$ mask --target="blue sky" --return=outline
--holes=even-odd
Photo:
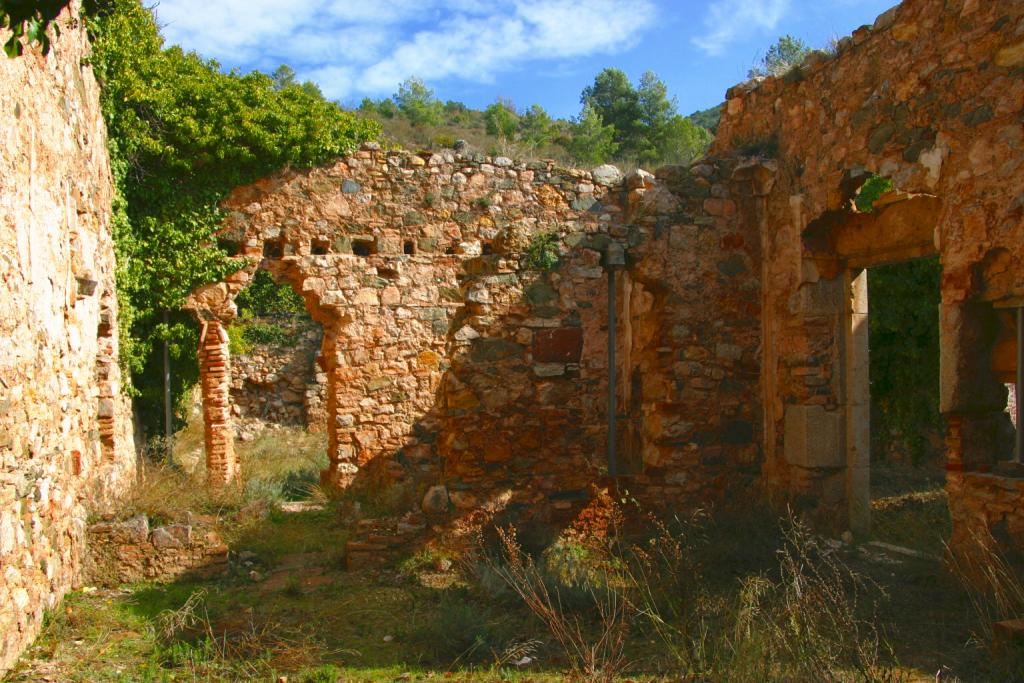
[[[791,34],[814,46],[825,46],[831,37],[841,37],[887,10],[896,0],[290,0],[161,0],[156,11],[167,40],[219,61],[226,68],[272,70],[283,62],[293,67],[302,79],[316,81],[328,97],[354,106],[364,97],[388,97],[408,75],[422,77],[441,99],[459,100],[480,109],[500,97],[511,98],[521,109],[538,102],[555,116],[568,117],[578,113],[580,91],[603,67],[621,67],[635,82],[645,70],[655,70],[678,100],[680,112],[685,114],[721,103],[727,88],[745,79],[747,71],[779,35]]]

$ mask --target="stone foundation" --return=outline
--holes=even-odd
[[[117,305],[110,226],[112,186],[97,87],[88,63],[88,41],[77,19],[77,1],[59,18],[60,36],[54,35],[52,51],[45,58],[29,47],[19,59],[0,58],[0,205],[0,675],[40,629],[45,611],[56,607],[67,590],[81,584],[87,515],[109,506],[134,479],[135,456],[129,403],[122,393],[118,356]]]
[[[107,587],[144,581],[169,582],[184,578],[197,579],[208,579],[226,575],[229,571],[228,550],[216,533],[188,525],[181,524],[152,528],[144,515],[126,521],[97,523],[87,528],[88,554],[84,581],[89,585]]]

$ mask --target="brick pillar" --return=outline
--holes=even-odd
[[[231,483],[239,472],[239,462],[233,447],[234,436],[230,408],[230,375],[228,337],[222,321],[216,320],[204,321],[199,348],[199,363],[203,410],[208,481],[210,485],[219,486]]]
[[[336,325],[325,325],[321,356],[328,378],[326,394],[326,424],[328,436],[328,455],[330,462],[328,468],[321,472],[321,484],[341,489],[350,484],[358,470],[353,440],[354,420],[353,415],[342,412],[342,405],[350,405],[350,401],[343,401],[338,398],[352,382],[354,378],[344,351],[339,348],[338,339],[339,332]]]

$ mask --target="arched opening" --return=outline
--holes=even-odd
[[[235,448],[247,484],[276,487],[274,494],[286,500],[302,499],[318,481],[320,471],[327,467],[326,404],[327,378],[320,355],[325,330],[311,316],[302,297],[287,283],[276,281],[268,269],[260,268],[235,298],[237,315],[227,328],[230,363],[229,405],[236,443]]]

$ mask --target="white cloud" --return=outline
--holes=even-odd
[[[729,45],[742,36],[754,31],[773,31],[789,8],[789,0],[717,0],[710,4],[704,22],[707,32],[691,40],[696,46],[711,55],[721,55]]]
[[[157,13],[167,39],[228,65],[272,69],[283,62],[292,66],[301,77],[318,81],[327,96],[340,99],[362,94],[385,95],[395,91],[398,83],[413,74],[430,81],[456,77],[476,83],[491,83],[498,74],[536,62],[552,62],[618,51],[632,47],[655,19],[654,0],[294,0],[285,4],[277,0],[162,0]]]

